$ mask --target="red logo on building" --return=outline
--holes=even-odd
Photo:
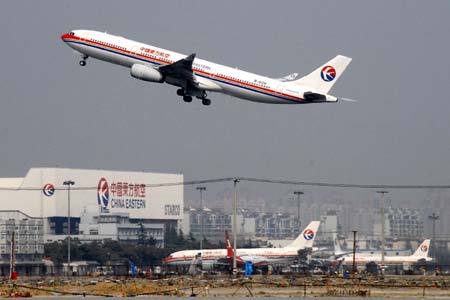
[[[116,182],[118,183],[113,182],[111,185],[111,192],[114,197],[134,197],[145,198],[146,196],[146,185],[144,184],[133,183],[123,182]]]
[[[98,204],[103,207],[105,208],[108,206],[109,200],[109,188],[107,180],[105,178],[101,178],[98,184],[97,192]]]

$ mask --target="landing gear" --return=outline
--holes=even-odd
[[[206,106],[209,106],[211,104],[211,100],[207,98],[207,94],[206,91],[203,91],[201,95],[202,96],[198,96],[196,97],[202,100],[202,104]]]
[[[206,106],[209,106],[211,104],[211,100],[206,98],[203,98],[202,100],[202,104]]]
[[[203,91],[193,90],[195,91],[189,90],[186,92],[187,91],[183,88],[181,88],[176,91],[177,95],[182,96],[185,103],[186,102],[192,102],[192,97],[194,96],[197,98],[202,100],[202,104],[206,106],[208,106],[211,104],[211,100],[206,98],[207,96],[206,92],[204,91]]]
[[[82,60],[79,62],[80,67],[81,66],[85,66],[86,65],[86,61],[88,57],[89,56],[83,56]]]
[[[183,101],[186,102],[192,102],[192,97],[188,95],[186,95],[184,89],[181,88],[176,91],[177,95],[181,96],[183,97]]]

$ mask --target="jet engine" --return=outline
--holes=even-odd
[[[131,76],[138,79],[145,81],[154,82],[158,82],[162,83],[164,80],[164,76],[157,70],[153,68],[140,64],[133,64],[130,71]]]

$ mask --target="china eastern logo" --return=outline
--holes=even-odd
[[[48,183],[46,184],[45,184],[42,190],[44,195],[48,197],[49,197],[53,196],[55,192],[55,188],[53,184]]]
[[[98,184],[97,193],[98,204],[103,208],[107,208],[109,201],[109,188],[107,180],[105,178],[101,178]]]
[[[314,231],[310,229],[306,229],[303,233],[304,238],[307,240],[312,240],[314,237]]]
[[[98,203],[105,212],[109,209],[117,208],[132,209],[144,209],[146,206],[146,184],[123,182],[113,182],[109,185],[108,182],[105,178],[101,178],[98,183],[97,194]]]
[[[422,245],[420,249],[421,249],[422,252],[426,252],[428,250],[428,246],[426,245]]]
[[[323,67],[320,74],[322,79],[327,82],[330,82],[334,80],[336,76],[336,71],[334,67],[332,66],[326,66],[324,67]]]

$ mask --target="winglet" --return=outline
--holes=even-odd
[[[193,53],[192,54],[175,62],[171,64],[159,66],[158,70],[165,75],[177,74],[182,73],[182,72],[187,70],[191,75],[192,73],[192,65],[196,55],[197,54]]]
[[[196,55],[197,54],[193,53],[191,54],[185,58],[181,60],[184,66],[191,68],[192,68],[192,64],[196,56]]]
[[[193,53],[191,54],[184,59],[187,60],[193,61],[195,59],[196,55],[196,53]]]

